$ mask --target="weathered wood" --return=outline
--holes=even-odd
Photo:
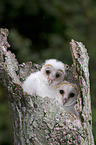
[[[26,93],[23,92],[22,87],[22,83],[27,76],[31,73],[41,68],[41,66],[37,64],[32,64],[31,62],[27,63],[19,64],[15,57],[16,56],[6,49],[10,46],[9,45],[7,41],[8,31],[7,29],[1,29],[0,32],[0,78],[8,92],[8,97],[11,116],[13,130],[14,142],[15,145],[51,145],[70,145],[68,144],[77,145],[94,145],[94,141],[92,133],[92,117],[91,108],[90,91],[90,87],[89,74],[88,65],[89,59],[87,51],[84,45],[80,42],[79,42],[72,40],[70,44],[71,44],[71,52],[73,59],[73,63],[72,67],[68,67],[67,70],[67,75],[66,80],[70,82],[76,83],[80,89],[80,95],[78,99],[78,109],[80,113],[80,114],[79,118],[74,115],[69,114],[65,112],[63,108],[55,99],[51,99],[47,97],[43,98],[38,96],[31,96]]]

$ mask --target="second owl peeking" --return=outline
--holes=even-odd
[[[52,98],[56,98],[60,104],[64,106],[66,111],[70,112],[68,113],[74,113],[72,114],[78,115],[78,113],[74,110],[76,110],[75,107],[78,94],[78,89],[76,85],[68,83],[69,82],[64,81],[64,80],[66,73],[65,68],[65,64],[60,61],[58,61],[55,59],[48,59],[50,60],[46,60],[45,63],[41,69],[41,70],[31,74],[26,79],[23,83],[22,87],[23,87],[24,92],[26,92],[31,95],[35,96],[37,95],[43,97],[49,96],[47,97]]]

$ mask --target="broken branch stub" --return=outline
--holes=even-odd
[[[79,97],[78,102],[80,105],[80,116],[79,118],[74,115],[68,113],[64,111],[64,109],[55,99],[51,99],[47,97],[43,98],[38,96],[34,96],[28,95],[29,94],[23,92],[22,85],[22,83],[25,79],[31,73],[36,71],[40,69],[41,67],[40,65],[36,64],[32,64],[31,62],[27,63],[19,64],[15,57],[16,56],[6,49],[9,46],[7,40],[8,30],[4,29],[1,29],[0,32],[0,78],[8,92],[8,97],[11,116],[13,131],[14,140],[14,144],[23,145],[29,144],[30,145],[64,145],[68,144],[79,145],[79,144],[84,145],[94,145],[94,142],[92,132],[92,118],[91,111],[90,94],[89,73],[88,68],[88,64],[89,58],[86,49],[83,44],[73,40],[71,42],[71,53],[73,57],[73,66],[68,68],[67,71],[67,76],[66,80],[70,82],[75,83],[79,86],[80,90],[80,98]],[[82,103],[80,103],[80,99],[81,100]]]

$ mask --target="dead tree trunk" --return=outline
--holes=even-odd
[[[15,145],[51,145],[80,145],[78,144],[85,145],[94,145],[94,141],[92,133],[92,115],[91,110],[90,89],[89,72],[88,67],[88,63],[89,59],[87,51],[83,44],[72,40],[70,44],[71,44],[71,52],[73,59],[73,64],[72,66],[67,68],[67,75],[66,80],[70,82],[76,83],[79,86],[80,90],[80,96],[78,99],[78,111],[80,112],[80,116],[79,118],[64,111],[63,107],[60,106],[60,105],[55,99],[53,100],[47,97],[43,98],[38,96],[31,96],[23,92],[22,87],[21,85],[25,78],[31,73],[39,69],[40,69],[41,66],[36,64],[32,64],[31,62],[28,63],[18,64],[17,60],[15,59],[15,55],[6,49],[10,46],[9,45],[7,41],[8,30],[6,29],[0,29],[0,78],[8,92],[8,97],[11,116],[13,130],[14,142]]]

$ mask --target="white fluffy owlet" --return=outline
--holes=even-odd
[[[38,95],[42,97],[46,97],[47,96],[51,98],[55,97],[56,91],[57,86],[62,82],[63,82],[63,81],[65,74],[65,66],[62,62],[58,61],[55,59],[48,59],[50,60],[46,60],[44,65],[43,66],[40,71],[38,71],[35,73],[33,73],[29,76],[27,78],[24,82],[22,86],[23,86],[23,90],[29,94],[32,95]]]
[[[63,82],[57,87],[56,96],[57,99],[60,104],[63,105],[64,109],[64,110],[68,112],[76,115],[77,117],[79,114],[76,109],[76,104],[78,95],[79,91],[78,93],[78,89],[77,85],[69,83],[66,81]]]

